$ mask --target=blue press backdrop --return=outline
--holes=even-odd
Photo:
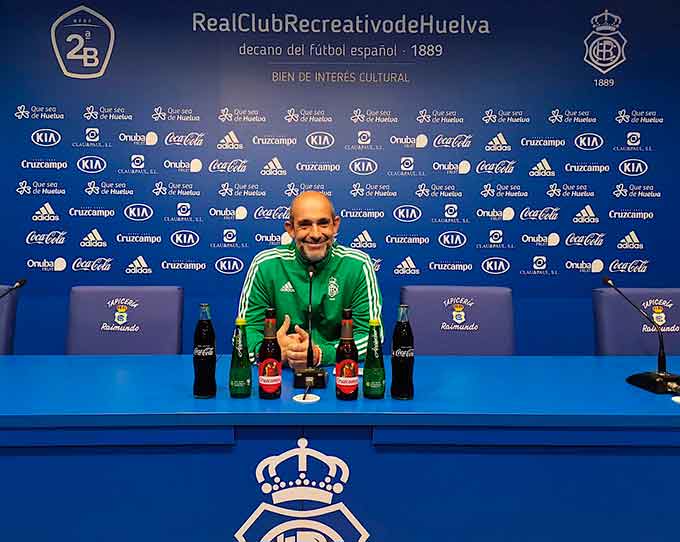
[[[184,351],[189,351],[199,301],[210,301],[224,352],[245,271],[252,256],[272,243],[256,236],[282,232],[282,221],[272,212],[309,184],[330,194],[342,218],[340,242],[376,243],[365,249],[374,259],[385,302],[384,321],[392,328],[401,284],[503,285],[513,287],[518,354],[588,354],[593,348],[591,289],[599,285],[599,274],[574,270],[596,261],[622,286],[675,286],[676,184],[677,42],[679,8],[670,2],[617,2],[607,6],[588,2],[500,2],[418,3],[418,7],[348,2],[338,5],[199,2],[93,2],[85,5],[105,17],[115,30],[111,56],[100,78],[82,79],[64,76],[51,42],[50,28],[74,3],[3,2],[2,131],[4,135],[2,197],[4,263],[0,282],[26,276],[30,283],[21,293],[15,348],[17,353],[58,353],[64,350],[69,288],[77,284],[178,284],[185,288]],[[301,17],[397,19],[425,15],[443,19],[487,20],[490,33],[428,34],[335,34],[211,32],[192,28],[193,13],[230,19],[232,13],[293,13]],[[67,19],[56,31],[57,49],[67,67],[83,66],[83,74],[101,69],[107,46],[105,24],[91,22],[86,11],[78,22]],[[620,48],[625,38],[625,60],[605,74],[584,62],[585,42],[599,13]],[[368,58],[309,56],[310,44],[396,47],[397,55]],[[272,81],[273,72],[301,73],[355,73],[356,82]],[[282,55],[240,56],[240,45],[282,47]],[[153,216],[143,221],[129,220],[124,209],[139,202],[153,208]],[[320,131],[333,135],[333,146],[317,150],[306,143],[307,134]],[[576,135],[596,133],[604,142],[597,150],[581,150],[575,144]],[[361,83],[359,73],[397,73],[402,82]],[[349,165],[356,158],[370,158],[378,169],[370,175],[353,174]],[[522,241],[522,235],[559,234],[558,246],[542,246]],[[83,172],[76,164],[85,155],[107,162],[101,173]],[[504,258],[510,267],[504,274],[489,274],[481,266],[489,257]],[[213,161],[243,160],[244,172],[211,172]],[[446,230],[464,234],[465,244],[448,249],[437,241]],[[478,210],[501,210],[512,206],[515,218],[505,221],[479,217]],[[392,211],[402,205],[417,206],[418,221],[399,222]],[[170,241],[177,230],[188,230],[200,242],[187,249]],[[521,145],[522,138],[564,140],[559,148]],[[96,228],[107,247],[81,247],[79,242]],[[569,164],[595,164],[610,169],[603,173],[565,171]],[[610,210],[647,212],[647,219],[610,219]],[[151,131],[159,137],[156,145],[139,145],[124,140]],[[619,249],[616,245],[634,230],[643,249]],[[508,160],[506,173],[486,174],[478,165]],[[470,173],[449,173],[437,165],[459,163],[469,161]],[[338,172],[300,171],[297,165],[322,162]],[[403,138],[422,135],[429,140],[424,148],[407,148]],[[618,165],[626,159],[644,160],[644,175],[630,176],[639,170]],[[571,233],[589,236],[590,246],[566,246]],[[598,223],[572,222],[588,204]],[[130,234],[148,235],[152,243],[128,243],[116,241]],[[434,147],[438,136],[459,137],[453,148]],[[484,149],[500,133],[511,150]],[[224,256],[239,258],[244,270],[216,264]],[[151,273],[126,273],[141,256]],[[285,144],[254,144],[253,137],[282,137]],[[201,172],[178,171],[196,158],[201,161]],[[306,47],[304,57],[285,55],[290,45]],[[45,161],[67,162],[62,170],[40,168]],[[387,236],[408,237],[417,243],[389,243]],[[581,118],[595,118],[597,122],[568,122],[571,111]],[[490,244],[490,231],[501,230],[502,243]],[[566,183],[590,196],[570,197]],[[183,184],[184,195],[172,195],[171,183]],[[556,220],[524,219],[549,207],[543,215]],[[64,244],[46,244],[41,235],[55,231],[51,238]],[[84,36],[81,49],[78,40],[64,41],[71,32]],[[33,221],[54,211],[59,221]],[[61,140],[56,145],[52,135],[39,129],[55,129]],[[281,165],[284,175],[261,175]],[[244,148],[217,148],[226,135],[232,147]],[[545,177],[528,174],[535,168],[549,172]],[[448,185],[442,197],[432,185]],[[395,274],[408,266],[419,274]],[[174,110],[181,110],[182,120],[170,120]],[[92,65],[92,49],[97,49],[98,66]],[[118,188],[122,195],[105,194],[107,188]],[[444,244],[464,239],[452,233]],[[486,270],[504,271],[504,261]],[[43,269],[66,264],[63,272]],[[245,196],[237,185],[250,185]],[[509,122],[503,112],[517,112]]]

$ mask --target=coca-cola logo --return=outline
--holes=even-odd
[[[440,134],[435,137],[433,144],[433,148],[470,148],[472,140],[472,135],[466,134],[461,134],[451,137]]]
[[[215,355],[215,346],[195,346],[193,350],[193,355],[201,357],[209,357]]]
[[[414,349],[411,347],[402,347],[395,349],[392,353],[392,357],[405,357],[410,358],[414,357]]]
[[[649,260],[645,260],[637,259],[627,262],[620,261],[619,259],[615,259],[610,263],[609,270],[610,272],[635,273],[643,273],[647,272],[648,268]]]
[[[288,220],[290,217],[290,211],[288,207],[284,206],[279,206],[275,208],[264,208],[262,205],[255,210],[253,217],[257,220],[261,219],[282,220]]]
[[[47,233],[39,233],[33,229],[27,235],[24,242],[29,245],[31,244],[54,245],[62,245],[65,243],[67,232],[55,230]]]
[[[531,209],[530,207],[526,207],[521,211],[520,216],[521,221],[522,220],[554,221],[558,219],[560,207],[551,207],[549,206],[542,209]]]
[[[477,173],[498,174],[508,174],[513,173],[516,160],[502,160],[498,162],[488,162],[483,160],[477,164],[476,171]]]
[[[578,235],[574,233],[570,233],[565,240],[565,246],[599,247],[604,245],[605,233],[594,233],[582,235]]]
[[[101,257],[93,260],[86,260],[79,257],[72,264],[72,271],[79,271],[102,272],[110,271],[113,258],[105,258]]]
[[[215,158],[210,164],[208,168],[209,172],[228,173],[242,173],[246,172],[248,160],[242,159],[236,159],[225,161],[221,161]]]
[[[167,133],[165,140],[165,145],[190,146],[202,146],[204,143],[204,139],[205,133],[194,132],[190,132],[186,134],[178,134],[174,132]]]

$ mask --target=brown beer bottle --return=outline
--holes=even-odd
[[[336,398],[343,400],[356,400],[358,396],[358,373],[359,369],[358,362],[358,351],[353,336],[353,328],[352,313],[351,309],[343,309],[341,328],[341,337],[336,352],[336,364],[335,368],[336,382]]]
[[[258,353],[258,377],[259,397],[262,399],[276,399],[281,397],[281,380],[282,370],[281,351],[276,338],[276,316],[274,308],[267,308],[265,313],[264,332],[264,338]]]

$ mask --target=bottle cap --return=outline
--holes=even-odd
[[[369,326],[380,326],[380,321],[377,319],[370,319],[369,322]]]
[[[235,323],[236,326],[239,326],[246,325],[246,319],[242,318],[236,318]]]
[[[202,308],[206,308],[210,306],[209,305],[208,303],[200,303],[200,305],[198,305]]]
[[[346,320],[352,319],[352,309],[350,308],[344,308],[342,312],[342,317],[345,321]]]
[[[276,318],[276,309],[271,307],[266,309],[265,316],[266,319],[272,319]]]

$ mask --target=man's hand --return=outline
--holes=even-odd
[[[282,357],[282,361],[285,362],[289,361],[288,355],[291,345],[301,342],[297,333],[288,334],[289,328],[291,323],[289,315],[286,314],[282,325],[278,330],[276,335],[277,341],[281,350]]]
[[[307,364],[307,351],[309,343],[309,334],[303,329],[296,325],[295,327],[297,342],[289,344],[288,357],[288,362],[293,370],[304,369]]]

